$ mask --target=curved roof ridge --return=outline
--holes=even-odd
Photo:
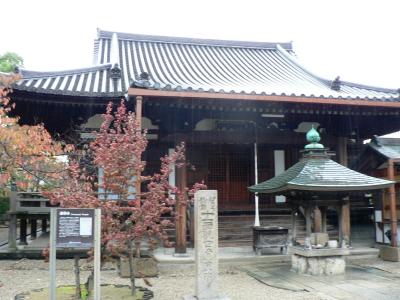
[[[321,81],[321,82],[330,86],[331,80],[324,78],[321,76],[311,71],[305,67],[304,66],[299,60],[297,57],[291,54],[284,48],[279,45],[278,44],[277,48],[281,53],[293,63],[303,70],[303,71],[307,73],[316,79]]]
[[[92,66],[84,68],[72,69],[68,70],[52,71],[34,71],[23,69],[19,69],[21,76],[22,74],[23,79],[37,78],[53,76],[62,76],[81,73],[100,70],[102,69],[106,69],[111,67],[113,66],[110,63],[104,64]]]
[[[142,41],[159,42],[177,44],[190,44],[197,45],[216,46],[227,47],[250,48],[276,49],[278,44],[279,45],[286,50],[292,50],[292,42],[265,42],[243,41],[230,40],[210,39],[183,37],[153,35],[126,33],[111,31],[109,31],[98,29],[98,39],[105,38],[110,39],[115,32],[120,40],[131,40]]]
[[[295,64],[303,70],[312,76],[326,84],[330,87],[332,80],[327,79],[311,71],[305,67],[304,66],[299,60],[296,56],[291,55],[286,49],[282,47],[278,44],[277,49],[282,53]],[[357,88],[365,89],[370,90],[387,93],[392,93],[396,94],[399,92],[395,89],[378,87],[363,84],[355,83],[348,81],[340,80],[341,84]]]

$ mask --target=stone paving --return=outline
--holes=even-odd
[[[369,254],[348,261],[346,275],[326,276],[299,275],[290,271],[290,262],[279,255],[270,255],[238,259],[238,257],[220,264],[219,281],[219,293],[229,297],[233,300],[251,299],[308,300],[367,299],[375,300],[400,299],[400,263],[382,261],[375,256]],[[22,260],[0,260],[0,299],[13,299],[15,294],[36,288],[47,287],[49,283],[48,264],[40,260],[20,259]],[[183,295],[193,294],[195,278],[193,263],[189,262],[184,263],[171,260],[167,262],[160,262],[160,275],[156,278],[150,278],[151,285],[150,289],[154,290],[156,300],[181,300]],[[72,265],[72,260],[57,260],[57,284],[72,284],[74,279]],[[129,284],[129,279],[116,277],[116,271],[112,264],[107,264],[102,271],[102,283]],[[82,266],[82,282],[88,277],[91,264],[81,260]],[[138,285],[143,285],[142,280],[138,280]]]
[[[346,274],[333,276],[314,276],[294,273],[290,271],[290,265],[286,263],[284,264],[265,264],[241,267],[241,270],[246,271],[248,275],[269,286],[295,292],[307,291],[317,295],[324,299],[367,299],[375,300],[380,299],[384,300],[389,299],[400,299],[400,267],[399,263],[392,263],[384,262],[378,259],[354,261],[347,264]]]

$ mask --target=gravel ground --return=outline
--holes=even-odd
[[[311,300],[318,299],[325,299],[318,295],[308,292],[293,292],[270,287],[256,280],[242,272],[232,267],[221,267],[219,281],[221,295],[227,296],[234,300],[250,299],[254,300],[269,299],[277,299],[281,300],[290,299],[298,300],[303,299]],[[33,260],[24,259],[17,261],[0,260],[0,299],[3,300],[13,299],[15,295],[21,292],[37,288],[47,287],[49,284],[49,279],[48,264],[39,260]],[[181,270],[171,267],[166,270],[162,268],[159,278],[150,278],[149,280],[153,286],[149,288],[155,292],[155,299],[164,300],[182,299],[182,296],[194,294],[194,269],[188,269]],[[74,280],[72,267],[73,265],[73,260],[57,260],[57,284],[73,284]],[[129,284],[129,279],[119,278],[116,274],[116,272],[112,265],[106,265],[101,274],[102,283],[108,283]],[[90,267],[87,263],[83,262],[81,276],[83,282],[89,274]],[[137,280],[137,285],[145,285],[141,280]]]
[[[8,227],[4,226],[6,225],[0,224],[0,242],[8,240]]]

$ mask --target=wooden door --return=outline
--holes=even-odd
[[[231,149],[227,149],[223,151],[209,153],[208,158],[208,176],[207,185],[209,189],[214,189],[218,190],[219,210],[232,210],[244,208],[251,203],[251,196],[247,188],[251,183],[251,149],[247,148]]]

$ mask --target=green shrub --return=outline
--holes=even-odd
[[[4,196],[0,196],[0,221],[4,219],[4,215],[6,214],[9,209],[9,198]]]

